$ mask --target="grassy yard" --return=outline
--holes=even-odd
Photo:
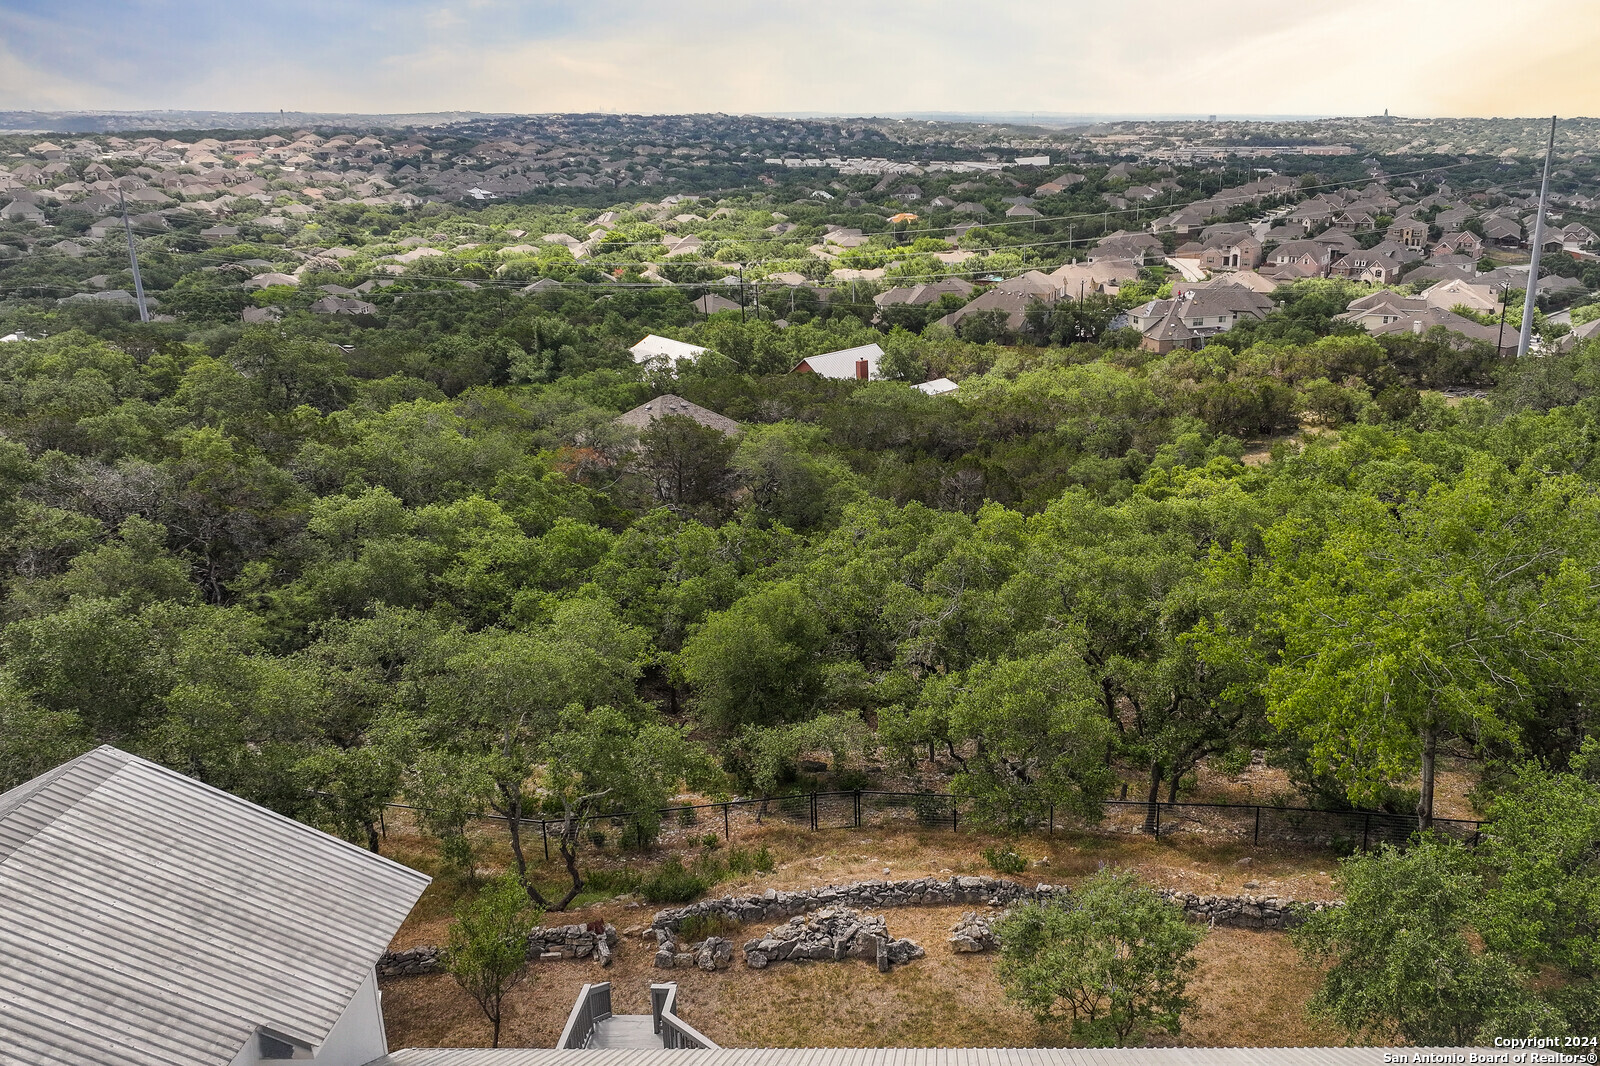
[[[722,1045],[737,1046],[1049,1046],[1065,1039],[1005,1002],[995,978],[993,957],[951,955],[945,940],[963,907],[888,909],[890,932],[917,940],[930,954],[885,976],[866,963],[783,965],[747,972],[738,958],[729,973],[653,969],[654,942],[626,935],[609,971],[587,961],[537,964],[511,998],[504,1044],[552,1047],[577,992],[586,981],[610,980],[618,1013],[648,1012],[647,988],[652,980],[678,980],[683,1015]],[[1105,864],[1133,869],[1152,884],[1198,892],[1279,894],[1304,900],[1333,898],[1334,856],[1326,852],[1178,839],[1062,833],[1009,840],[1034,865],[1017,880],[1069,884]],[[1317,978],[1282,934],[1222,929],[1210,931],[1198,952],[1200,967],[1191,990],[1199,1005],[1175,1042],[1211,1046],[1289,1046],[1328,1043],[1339,1036],[1307,1021],[1303,1008]],[[778,862],[774,872],[728,880],[712,889],[712,895],[753,893],[867,879],[990,873],[981,851],[998,838],[945,830],[822,830],[773,823],[735,836],[734,847],[766,846]],[[485,1042],[487,1029],[475,1006],[445,975],[384,981],[384,1008],[391,1046],[473,1046]],[[468,888],[446,875],[437,879],[394,940],[395,948],[444,942],[453,904]],[[607,920],[623,931],[646,927],[658,906],[624,895],[590,901],[545,923]],[[699,847],[694,834],[677,833],[643,856],[607,849],[590,853],[590,868],[648,870],[672,854],[689,858]],[[391,824],[386,853],[433,872],[438,862],[428,841],[406,827]],[[480,873],[491,874],[510,861],[504,830],[489,826],[479,833]],[[539,863],[534,876],[552,889],[559,883],[559,868]],[[731,935],[736,943],[765,930],[752,926]]]
[[[659,971],[652,967],[653,945],[636,937],[625,939],[609,971],[585,960],[533,966],[528,980],[511,994],[504,1045],[553,1047],[577,992],[586,981],[610,980],[618,1013],[647,1013],[649,982],[666,979],[679,982],[681,1015],[723,1046],[944,1046],[948,1047],[1059,1046],[1065,1042],[1062,1032],[1038,1026],[1032,1017],[1007,1003],[996,979],[994,956],[951,955],[945,940],[962,907],[892,909],[886,913],[891,934],[911,937],[928,948],[929,956],[882,975],[868,962],[780,964],[763,971],[746,970],[737,958],[732,970],[712,974],[694,970]],[[1199,969],[1191,989],[1198,1005],[1179,1036],[1157,1042],[1210,1046],[1301,1046],[1337,1043],[1340,1035],[1309,1022],[1302,1009],[1316,982],[1316,971],[1301,960],[1283,934],[1219,929],[1210,932],[1197,951]],[[384,1012],[391,1046],[476,1046],[487,1042],[487,1028],[475,1005],[444,975],[384,981]],[[760,931],[751,926],[733,937],[737,941]]]

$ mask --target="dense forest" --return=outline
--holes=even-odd
[[[402,796],[440,810],[444,835],[469,812],[653,807],[687,779],[709,792],[772,792],[792,785],[807,751],[958,759],[953,785],[997,825],[1029,825],[1050,804],[1090,815],[1117,784],[1176,798],[1198,763],[1268,750],[1318,802],[1430,812],[1430,771],[1440,754],[1477,761],[1490,788],[1498,768],[1532,755],[1562,766],[1593,728],[1595,350],[1510,365],[1424,337],[1379,341],[1329,326],[1349,294],[1336,282],[1292,286],[1269,318],[1199,351],[977,345],[937,331],[880,333],[847,313],[784,330],[725,314],[691,327],[680,292],[446,297],[335,342],[312,316],[190,333],[112,318],[2,346],[6,590],[0,766],[9,785],[99,741],[145,753],[229,789],[365,840],[382,802]],[[797,358],[871,336],[912,372],[961,376],[957,396],[928,397],[894,380],[857,383],[774,373]],[[672,325],[717,353],[671,377],[635,367],[623,344]],[[670,416],[637,433],[614,424],[616,414],[669,390],[744,423],[736,436]],[[1449,401],[1430,386],[1494,383],[1487,400]]]

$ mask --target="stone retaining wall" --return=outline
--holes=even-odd
[[[769,889],[760,896],[728,897],[698,901],[685,907],[660,911],[654,917],[650,929],[676,933],[685,918],[711,914],[740,923],[782,920],[823,907],[844,906],[868,910],[905,906],[976,905],[1003,907],[1023,901],[1043,901],[1067,895],[1068,887],[1039,884],[1031,889],[1006,879],[977,876],[958,876],[943,880],[931,878],[897,881],[865,881],[790,892]],[[1285,930],[1299,924],[1305,913],[1337,905],[1319,902],[1306,903],[1275,896],[1216,896],[1165,890],[1160,893],[1194,920],[1230,927]]]
[[[596,929],[597,922],[535,929],[530,933],[527,953],[530,961],[589,958],[593,957],[604,966],[610,966],[618,936],[616,929],[608,923]],[[442,947],[426,946],[385,953],[376,964],[379,977],[410,976],[443,971]]]

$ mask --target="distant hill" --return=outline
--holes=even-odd
[[[311,126],[373,126],[387,128],[415,126],[434,126],[508,116],[466,111],[376,115],[345,113],[198,111],[179,110],[147,110],[143,111],[0,111],[0,133],[106,133],[138,130],[251,129]]]

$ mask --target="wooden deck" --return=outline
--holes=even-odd
[[[660,1050],[662,1046],[661,1037],[654,1032],[652,1015],[613,1015],[597,1023],[587,1046],[588,1049],[652,1049]]]

